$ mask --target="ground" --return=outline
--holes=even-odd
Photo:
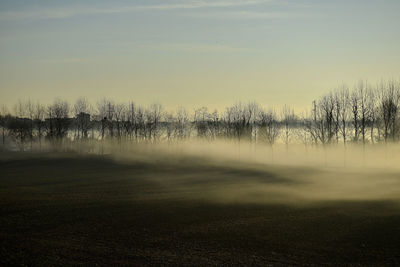
[[[218,163],[209,164],[203,160],[187,158],[173,161],[153,160],[116,160],[109,156],[92,156],[73,154],[15,154],[0,157],[0,266],[63,266],[86,265],[112,266],[153,265],[255,265],[259,266],[316,265],[400,265],[400,206],[396,201],[384,200],[320,200],[296,205],[295,201],[278,201],[277,193],[262,195],[262,191],[249,192],[249,183],[269,187],[284,186],[296,188],[298,182],[287,174],[295,175],[300,169],[286,171],[283,176],[276,168],[263,169]],[[241,187],[249,194],[235,196]]]

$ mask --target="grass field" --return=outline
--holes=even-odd
[[[87,156],[75,154],[49,154],[9,153],[0,157],[0,266],[47,266],[102,265],[106,266],[171,265],[268,265],[276,266],[297,265],[400,265],[400,207],[398,199],[400,174],[396,173],[370,174],[365,177],[366,183],[350,180],[355,174],[353,170],[340,172],[302,167],[266,166],[207,160],[194,157],[178,157],[167,160],[160,158],[149,160],[120,160],[107,156]]]

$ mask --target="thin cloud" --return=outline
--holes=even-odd
[[[43,63],[58,64],[68,64],[83,63],[88,62],[90,61],[86,58],[82,58],[80,57],[78,58],[73,57],[69,58],[62,58],[44,59],[38,61]]]
[[[156,50],[179,51],[184,52],[236,52],[249,50],[246,48],[234,47],[226,45],[218,44],[211,44],[191,43],[164,43],[160,44],[147,44],[142,46],[142,47]]]
[[[224,12],[218,12],[202,13],[198,13],[186,14],[189,16],[201,18],[224,19],[278,19],[299,18],[306,17],[306,16],[294,13],[280,12],[264,12],[244,11],[228,11]]]
[[[117,7],[97,7],[81,6],[57,8],[48,8],[14,11],[4,11],[0,12],[0,20],[3,21],[13,20],[42,19],[55,19],[68,18],[81,15],[109,14],[120,13],[126,13],[143,10],[169,10],[188,9],[211,8],[233,7],[240,6],[256,5],[275,1],[273,0],[232,0],[210,1],[203,1],[197,0],[195,1],[190,1],[178,3],[151,5],[142,5],[140,6],[136,5]]]
[[[170,4],[147,6],[143,6],[140,8],[147,9],[192,9],[201,8],[222,7],[230,7],[239,6],[254,5],[266,3],[268,2],[272,2],[272,0],[238,0],[234,1],[194,1],[183,4]]]

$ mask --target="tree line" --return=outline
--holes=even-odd
[[[278,110],[264,108],[256,102],[237,103],[226,108],[223,112],[211,111],[206,107],[197,108],[190,112],[182,107],[173,112],[165,110],[161,104],[154,104],[144,107],[133,102],[117,103],[109,99],[104,99],[93,105],[84,97],[71,104],[66,101],[58,99],[49,105],[31,101],[20,101],[13,106],[12,112],[4,106],[0,111],[0,126],[2,130],[2,146],[5,147],[10,142],[17,145],[22,150],[34,144],[40,144],[44,141],[56,144],[65,140],[73,141],[86,140],[110,140],[140,142],[172,141],[193,138],[217,139],[226,138],[273,145],[277,142],[282,142],[287,146],[291,143],[302,143],[306,145],[323,145],[357,143],[368,144],[394,142],[398,141],[400,136],[399,108],[400,100],[400,83],[396,81],[383,81],[374,85],[361,81],[353,88],[343,85],[313,101],[310,110],[301,114],[295,114],[294,109],[287,105]]]

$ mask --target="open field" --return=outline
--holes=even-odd
[[[120,265],[274,265],[400,265],[400,172],[388,171],[337,170],[324,168],[274,166],[226,161],[212,161],[199,157],[157,157],[150,159],[119,159],[109,156],[95,156],[61,153],[57,154],[9,153],[0,156],[0,265],[52,266],[93,265],[115,266]]]

